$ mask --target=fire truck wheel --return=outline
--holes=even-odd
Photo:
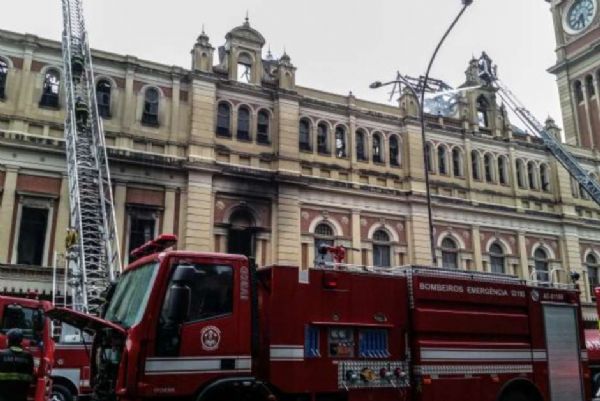
[[[52,392],[51,401],[72,401],[75,399],[70,391],[70,390],[63,386],[58,384],[54,384],[52,388]]]

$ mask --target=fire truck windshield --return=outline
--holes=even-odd
[[[135,269],[125,272],[120,278],[106,312],[105,319],[109,320],[122,326],[128,328],[138,323],[141,319],[145,309],[158,269],[158,262],[153,262]]]
[[[44,313],[36,309],[24,307],[20,305],[6,305],[2,313],[2,321],[0,327],[0,332],[4,334],[9,330],[13,328],[18,328],[22,329],[24,336],[30,339],[36,335],[35,330],[35,320],[40,318],[39,314]]]

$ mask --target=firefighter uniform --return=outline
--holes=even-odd
[[[22,332],[18,329],[11,329],[7,334],[9,342],[9,348],[0,351],[0,401],[26,401],[30,386],[33,380],[34,364],[32,355],[21,347],[22,337]]]

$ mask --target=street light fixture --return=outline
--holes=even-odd
[[[432,66],[441,47],[446,39],[466,10],[473,2],[473,0],[461,0],[463,6],[446,31],[438,43],[429,61],[426,72],[420,87],[420,98],[419,102],[421,130],[421,136],[423,147],[425,147],[426,142],[425,127],[426,129],[424,108],[425,94],[427,90],[429,77]],[[423,155],[425,178],[429,228],[431,257],[433,266],[437,266],[437,258],[435,250],[431,201],[431,197],[429,179],[429,171],[427,167],[427,162],[428,156],[424,150]],[[406,86],[418,100],[419,98],[416,89],[407,79],[398,73],[396,80],[384,83],[377,81],[373,82],[369,87],[373,89],[379,88],[386,85],[400,83]]]

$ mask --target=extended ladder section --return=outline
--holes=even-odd
[[[504,102],[519,118],[527,127],[529,130],[541,138],[547,148],[591,197],[600,206],[600,184],[594,179],[590,175],[560,141],[547,131],[544,127],[533,115],[499,79],[489,57],[485,53],[479,60],[480,76],[483,80],[489,83],[498,89],[498,94]]]
[[[62,0],[64,27],[62,45],[66,95],[66,105],[65,134],[67,165],[69,184],[70,218],[71,229],[67,235],[69,281],[72,291],[72,303],[74,309],[95,314],[102,302],[102,295],[121,268],[113,205],[113,199],[102,124],[98,114],[91,54],[84,22],[81,0]]]

